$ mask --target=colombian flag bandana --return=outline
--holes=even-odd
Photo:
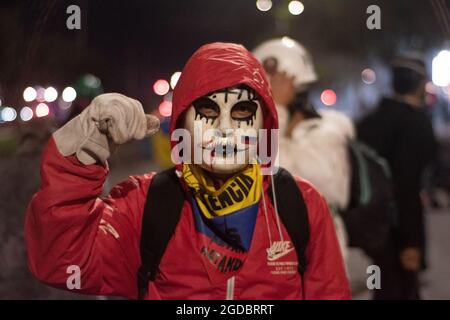
[[[197,240],[198,248],[209,276],[212,283],[219,283],[226,280],[237,273],[241,269],[249,251],[261,196],[262,184],[262,177],[259,164],[253,164],[229,179],[217,190],[211,179],[202,173],[200,167],[184,164],[183,169],[183,177],[192,195],[191,202],[194,214],[197,233]]]
[[[183,176],[187,185],[192,191],[201,212],[206,218],[210,219],[217,216],[223,216],[252,205],[259,202],[261,196],[262,178],[260,168],[258,164],[249,165],[245,170],[237,174],[228,180],[217,190],[214,186],[213,181],[208,177],[204,175],[199,167],[185,164],[183,167]]]

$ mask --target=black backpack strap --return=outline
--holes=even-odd
[[[298,270],[301,275],[303,275],[306,269],[307,263],[305,253],[308,243],[310,232],[307,208],[301,192],[293,176],[286,170],[282,168],[279,168],[277,173],[273,176],[274,180],[276,201],[279,216],[289,235],[294,245],[298,259]],[[272,185],[269,189],[269,195],[273,203],[276,204],[273,198]]]
[[[140,248],[141,260],[141,266],[138,271],[138,276],[137,278],[139,299],[143,299],[147,291],[148,283],[156,278],[160,261],[164,253],[168,243],[172,236],[179,220],[185,196],[183,189],[175,172],[175,168],[170,168],[155,175],[152,180],[147,193],[147,199],[144,210],[142,223]]]

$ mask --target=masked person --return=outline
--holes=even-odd
[[[419,299],[418,273],[424,266],[425,234],[423,207],[420,196],[422,177],[425,169],[435,158],[437,144],[434,135],[431,123],[425,112],[425,87],[427,79],[427,74],[424,61],[419,55],[411,53],[397,57],[392,63],[392,85],[394,93],[393,98],[383,98],[375,111],[363,118],[358,125],[358,136],[388,161],[392,174],[394,195],[396,206],[396,222],[392,230],[389,243],[381,253],[374,257],[374,263],[380,267],[381,271],[382,285],[381,290],[375,290],[374,299]]]
[[[79,268],[80,276],[76,290],[82,293],[150,299],[349,299],[350,292],[333,226],[326,203],[310,184],[297,178],[293,181],[298,197],[283,203],[284,193],[276,190],[273,176],[261,174],[265,168],[254,152],[268,146],[259,144],[252,149],[247,141],[241,148],[235,130],[278,129],[277,114],[263,68],[243,46],[229,43],[213,43],[201,47],[189,60],[175,89],[170,129],[176,167],[171,171],[131,177],[111,190],[107,198],[99,198],[108,171],[107,159],[115,145],[154,133],[158,122],[145,115],[139,102],[119,94],[102,94],[80,115],[54,133],[43,156],[41,188],[32,199],[26,218],[26,234],[30,269],[37,278],[50,285],[65,289],[69,279],[68,270]],[[297,228],[292,222],[302,213],[289,204],[298,204],[301,198],[306,209],[309,237],[303,251],[292,245],[301,243],[291,236],[288,231]],[[213,135],[195,140],[197,131],[212,129]],[[199,148],[203,154],[199,161],[190,161],[197,156],[194,151]],[[300,255],[308,263],[300,274]],[[225,161],[242,155],[245,161]],[[284,214],[294,220],[279,219]],[[174,136],[186,134],[181,140]]]
[[[264,42],[254,49],[253,53],[260,60],[269,76],[273,94],[279,116],[280,131],[279,156],[280,165],[295,174],[311,182],[323,195],[333,209],[333,216],[340,245],[344,258],[347,258],[347,236],[344,223],[337,211],[346,209],[349,203],[350,194],[351,165],[348,156],[348,140],[354,137],[354,127],[350,119],[342,113],[331,110],[324,110],[317,112],[308,99],[311,86],[317,81],[317,76],[309,53],[299,42],[287,37],[274,39]]]

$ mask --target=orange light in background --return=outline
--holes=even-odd
[[[43,117],[48,115],[49,113],[49,107],[44,103],[39,103],[37,106],[35,111],[36,117]]]
[[[170,101],[165,100],[161,102],[158,108],[159,113],[164,117],[170,117],[172,113],[172,102]]]
[[[153,89],[156,94],[162,96],[166,94],[167,94],[170,89],[170,85],[169,84],[166,80],[162,79],[160,79],[155,82],[153,86]]]
[[[331,106],[335,104],[337,100],[337,96],[335,92],[331,89],[325,89],[321,94],[320,98],[322,103],[327,106]]]

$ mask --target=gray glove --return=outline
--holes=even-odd
[[[83,112],[52,134],[59,152],[64,156],[67,156],[75,154],[80,162],[87,165],[96,163],[98,161],[104,163],[117,146],[126,142],[132,139],[141,139],[149,135],[156,133],[159,129],[159,121],[157,117],[150,115],[146,115],[140,102],[120,94],[116,93],[108,93],[97,96]]]

